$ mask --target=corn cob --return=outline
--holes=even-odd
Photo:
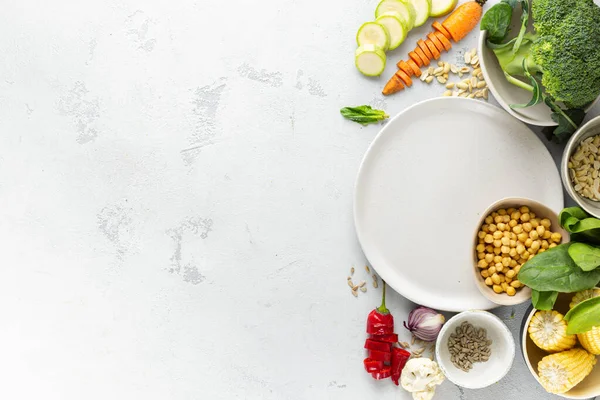
[[[571,302],[569,306],[571,309],[583,301],[596,297],[600,296],[600,289],[587,289],[589,290],[584,290],[576,293]]]
[[[592,370],[596,362],[596,358],[585,350],[577,348],[559,353],[549,355],[543,358],[538,364],[538,372],[541,384],[549,393],[560,394],[567,392],[582,381]]]
[[[600,355],[600,326],[592,328],[590,331],[579,334],[577,336],[582,347],[592,354],[596,355]]]
[[[577,340],[576,335],[567,335],[567,324],[562,315],[556,311],[540,311],[536,312],[531,321],[528,330],[530,336],[533,341],[539,348],[548,352],[553,353],[571,349],[576,345]]]

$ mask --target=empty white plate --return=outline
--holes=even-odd
[[[437,98],[416,104],[393,118],[379,133],[365,155],[358,174],[355,190],[354,215],[357,234],[365,255],[381,277],[395,290],[413,302],[440,310],[461,311],[472,309],[489,309],[496,306],[481,295],[472,278],[472,255],[475,230],[481,213],[493,202],[506,197],[524,197],[537,200],[559,213],[564,203],[560,177],[556,166],[545,146],[529,128],[500,109],[481,101],[459,98]]]

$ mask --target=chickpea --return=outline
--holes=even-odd
[[[554,234],[553,232],[550,238],[551,241],[556,243],[560,243],[562,239],[562,235],[560,233],[556,232]]]
[[[498,294],[502,293],[503,291],[502,287],[498,285],[493,285],[493,291]]]
[[[511,233],[512,232],[506,231],[503,232],[503,237],[506,238],[508,238],[510,241],[510,237]]]
[[[503,237],[501,240],[501,242],[503,245],[504,246],[509,246],[510,244],[510,239],[507,237]]]
[[[513,270],[518,276],[519,271],[520,273],[521,265],[518,265],[514,267]]]
[[[530,214],[528,213],[523,213],[520,218],[521,221],[524,222],[528,222],[530,219]]]
[[[484,269],[482,268],[487,268],[489,264],[483,259],[480,259],[477,265],[479,266],[477,267]]]
[[[514,232],[510,232],[509,236],[510,240],[514,240],[515,241],[517,240],[517,236]]]
[[[493,282],[490,277],[489,277],[485,279],[485,284],[488,286],[492,286],[493,284]]]
[[[521,213],[518,211],[514,211],[516,212],[511,213],[511,218],[514,220],[519,220],[521,216]]]
[[[531,249],[535,251],[539,250],[541,246],[541,244],[539,240],[535,240],[537,241],[533,241],[533,243],[531,245]]]
[[[497,223],[503,222],[503,220],[502,216],[497,215],[497,216],[494,217],[494,222]]]
[[[506,210],[504,209],[500,209],[497,211],[498,215],[499,215],[503,216],[507,214]]]
[[[545,229],[549,229],[551,226],[551,221],[549,219],[545,218],[546,219],[542,219],[540,223]]]
[[[488,273],[490,276],[494,274],[495,272],[496,274],[496,270],[495,266],[493,266],[488,269]]]
[[[536,230],[538,234],[539,237],[543,237],[543,236],[545,232],[545,227],[541,225],[538,225],[536,228]]]
[[[509,252],[510,257],[514,258],[515,257],[517,256],[517,252],[515,248],[511,248]]]
[[[517,261],[513,259],[512,261],[511,259],[510,267],[514,269],[514,267],[515,269],[518,265]]]
[[[524,206],[520,207],[519,211],[522,213],[529,213],[530,210],[529,209],[527,206]]]
[[[516,226],[512,228],[513,232],[518,235],[519,234],[523,232],[523,227],[520,225],[516,225]]]
[[[541,248],[543,249],[547,249],[549,248],[549,244],[547,240],[542,240],[541,243]]]
[[[502,261],[502,257],[500,256],[495,256],[493,259],[494,264],[499,263],[503,262]]]
[[[502,222],[497,224],[497,229],[501,231],[507,230],[506,229],[506,224],[505,224]]]
[[[516,211],[516,209],[511,207],[512,208],[508,208],[507,210],[507,214],[510,215]]]
[[[530,220],[530,222],[531,224],[533,229],[536,229],[539,225],[539,220],[535,219],[534,219]]]
[[[495,255],[500,255],[501,253],[501,248],[499,247],[495,247],[493,251]]]
[[[516,289],[513,287],[507,287],[506,290],[507,295],[510,296],[515,296],[516,294]]]
[[[488,234],[484,237],[484,242],[489,244],[493,243],[494,239],[492,235]]]
[[[488,225],[493,223],[493,217],[490,215],[485,218],[485,223],[488,224]]]
[[[503,274],[499,274],[500,281],[501,283],[505,282],[505,276]]]
[[[509,245],[511,248],[515,248],[517,244],[516,240],[511,240],[509,241]]]
[[[513,228],[518,225],[518,222],[516,220],[512,219],[513,220],[509,221],[509,224],[508,224],[510,228]]]
[[[527,250],[525,251],[521,254],[522,259],[528,260],[530,256],[530,254]]]
[[[482,270],[480,273],[481,275],[484,279],[489,277],[489,274],[487,270]]]
[[[530,212],[530,218],[532,219],[536,219],[536,214],[532,212]]]
[[[530,248],[533,242],[533,240],[531,238],[529,238],[525,241],[524,246]]]
[[[549,245],[549,249],[551,249],[557,246],[557,244],[555,243],[550,243]]]
[[[529,235],[531,239],[536,240],[539,238],[538,232],[536,230],[532,230],[529,234]]]
[[[551,238],[552,232],[548,230],[546,230],[542,236],[542,238],[547,240]]]
[[[522,285],[519,280],[514,280],[509,284],[514,288],[518,288],[522,286]]]
[[[524,246],[520,244],[516,246],[516,250],[517,254],[522,255],[525,251],[525,246]]]
[[[516,274],[515,271],[511,270],[510,270],[505,273],[505,274],[507,278],[512,279],[513,279]]]
[[[491,278],[495,285],[496,284],[500,284],[500,278],[498,274],[496,273],[494,273],[491,277]]]
[[[488,227],[489,232],[492,233],[496,232],[497,230],[497,225],[494,224],[490,224]]]
[[[542,253],[546,251],[546,249],[541,248],[538,250],[538,254]]]
[[[501,246],[502,255],[503,254],[508,254],[510,251],[510,247],[508,246]]]
[[[489,254],[488,252],[485,257],[485,261],[489,264],[493,262],[494,258],[493,254]]]
[[[527,235],[529,234],[524,232],[516,236],[519,241],[524,243],[529,236]]]
[[[496,269],[496,271],[501,271],[503,269],[503,265],[502,262],[498,262],[500,263],[497,263],[494,265]]]
[[[508,257],[506,257],[502,259],[502,265],[505,267],[509,267],[510,265],[510,261],[512,260]]]
[[[528,233],[533,229],[532,225],[529,223],[524,223],[523,225],[522,223],[523,230]]]
[[[495,231],[492,236],[493,236],[493,238],[497,240],[502,238],[503,236],[502,232],[500,231]]]
[[[492,212],[491,216],[494,218],[499,215],[498,214],[498,213],[494,211],[495,212]]]
[[[534,257],[534,254],[530,254],[529,258],[527,259],[530,260]]]
[[[492,253],[494,251],[494,247],[493,246],[488,244],[485,249],[487,251],[485,252]],[[493,237],[492,240],[493,242]]]
[[[502,247],[502,244],[500,240],[495,240],[494,239],[493,244],[495,248],[499,248]]]
[[[478,238],[480,239],[484,239],[486,235],[486,231],[485,233],[482,229],[482,231],[479,231],[478,234]]]

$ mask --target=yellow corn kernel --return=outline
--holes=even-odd
[[[541,349],[551,353],[559,352],[573,348],[577,344],[577,339],[576,335],[567,335],[567,325],[563,315],[553,310],[551,311],[539,311],[535,313],[528,328],[529,335],[534,343]]]
[[[590,331],[577,335],[577,336],[582,347],[592,354],[596,355],[600,355],[600,327],[594,327]]]
[[[589,375],[596,363],[596,359],[593,355],[582,349],[577,348],[559,353],[546,356],[538,363],[538,370],[540,382],[545,389],[550,393],[559,394],[565,393],[574,387]]]
[[[589,290],[584,290],[576,293],[572,299],[572,300],[569,306],[571,308],[575,307],[578,304],[583,301],[596,297],[600,296],[600,289],[587,289]]]

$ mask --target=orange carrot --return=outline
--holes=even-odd
[[[436,47],[431,40],[427,39],[425,42],[426,44],[429,48],[432,53],[433,53],[434,57],[436,60],[440,58],[440,53]]]
[[[409,52],[409,57],[416,63],[419,68],[422,66],[423,66],[423,62],[421,58],[414,52]]]
[[[470,31],[478,25],[483,13],[483,6],[487,0],[476,0],[474,1],[470,1],[461,5],[457,8],[443,21],[442,25],[449,33],[452,39],[457,42],[464,38]]]
[[[405,72],[406,74],[410,76],[414,75],[414,71],[413,70],[406,61],[402,60],[401,61],[397,63],[397,67],[401,70]]]
[[[409,52],[409,59],[398,63],[399,71],[392,77],[383,90],[383,94],[386,95],[394,93],[404,89],[404,85],[411,86],[412,82],[410,79],[411,74],[407,67],[408,66],[417,77],[421,75],[420,67],[429,65],[432,58],[439,59],[443,50],[448,51],[452,48],[451,39],[457,42],[462,39],[478,25],[483,13],[483,7],[487,0],[473,0],[461,5],[452,12],[441,24],[435,20],[432,25],[434,31],[428,35],[428,40],[419,40],[414,51]]]
[[[384,88],[382,92],[385,95],[389,95],[400,91],[404,89],[404,85],[400,77],[395,74],[388,82]]]
[[[422,73],[420,69],[415,62],[411,59],[412,60],[408,60],[407,63],[413,71],[415,76],[420,77]]]
[[[441,52],[445,51],[445,47],[443,45],[435,35],[433,32],[432,32],[427,35],[427,36],[435,46],[437,50],[441,53]]]
[[[440,32],[441,33],[448,39],[452,38],[451,37],[450,33],[437,21],[436,21],[434,22],[433,22],[432,26],[435,30]]]
[[[417,43],[418,47],[422,50],[429,59],[432,59],[433,57],[432,53],[430,51],[423,40],[418,40]]]
[[[452,48],[452,44],[451,43],[441,32],[437,31],[433,32],[433,33],[443,45],[446,51],[448,51]]]
[[[407,87],[413,86],[412,85],[412,81],[410,77],[405,73],[402,70],[398,70],[396,74],[396,76],[397,74]]]
[[[427,67],[430,63],[430,58],[428,58],[422,50],[418,47],[413,51],[421,58],[422,62],[423,60],[423,65]]]

